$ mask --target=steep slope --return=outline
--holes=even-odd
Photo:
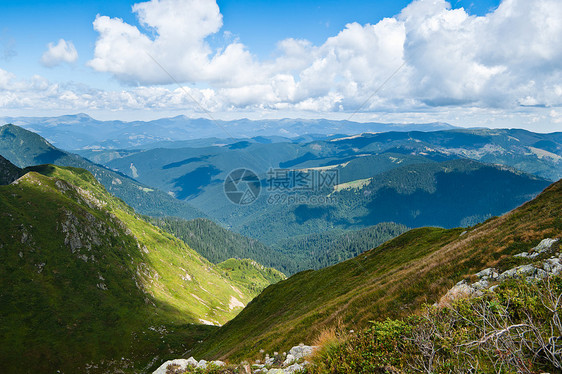
[[[34,133],[13,125],[5,125],[0,127],[0,154],[19,167],[24,167],[41,164],[51,164],[84,168],[92,173],[105,187],[109,192],[122,199],[140,213],[155,216],[177,216],[189,219],[206,216],[186,202],[176,200],[163,192],[148,187],[130,178],[93,163],[77,155],[63,151],[53,146],[40,136]]]
[[[237,314],[256,292],[256,284],[230,281],[222,268],[216,268],[181,241],[146,222],[120,200],[111,196],[91,174],[81,169],[43,165],[26,169],[27,174],[10,185],[0,187],[0,356],[0,371],[4,373],[48,372],[112,372],[118,367],[128,372],[145,372],[151,367],[153,359],[183,352],[189,344],[198,340],[211,330],[201,324],[223,324]]]
[[[16,180],[23,175],[23,171],[17,167],[0,155],[0,185],[6,185],[11,183]]]
[[[535,246],[544,238],[562,238],[562,180],[546,189],[535,199],[508,213],[468,229],[421,228],[412,230],[378,247],[350,260],[324,269],[299,273],[266,289],[256,298],[234,319],[220,329],[193,352],[196,357],[229,357],[233,359],[257,355],[260,349],[282,351],[299,342],[311,342],[324,328],[341,323],[345,328],[358,330],[367,326],[368,321],[402,316],[415,311],[424,303],[435,303],[458,281],[488,267],[504,270],[530,260],[512,256]]]

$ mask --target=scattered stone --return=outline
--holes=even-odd
[[[301,371],[304,367],[301,365],[296,363],[284,369],[284,372],[290,374]]]

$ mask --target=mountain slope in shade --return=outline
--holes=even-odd
[[[176,216],[189,219],[206,216],[206,215],[186,202],[178,201],[165,193],[148,187],[124,175],[95,164],[77,155],[60,150],[49,143],[39,135],[14,125],[5,125],[0,128],[0,154],[17,166],[23,168],[29,166],[41,164],[53,164],[61,166],[69,166],[82,168],[91,172],[105,187],[109,192],[122,199],[140,213],[155,216]]]
[[[298,343],[313,341],[323,329],[341,323],[344,327],[357,330],[366,327],[369,321],[404,316],[417,310],[424,303],[435,303],[458,281],[488,267],[494,267],[502,271],[519,264],[528,263],[528,259],[512,257],[518,253],[529,250],[546,238],[562,238],[562,180],[551,185],[535,199],[504,215],[467,229],[420,228],[412,230],[386,243],[355,258],[321,270],[302,272],[267,288],[234,319],[217,331],[192,353],[197,357],[217,357],[237,359],[258,356],[261,349],[281,352]]]
[[[145,221],[123,202],[109,194],[91,174],[82,169],[44,165],[25,169],[26,174],[10,185],[0,187],[0,354],[0,373],[75,372],[108,373],[118,369],[135,373],[148,371],[155,359],[183,353],[190,344],[200,339],[212,329],[204,324],[223,324],[237,314],[271,278],[263,276],[256,281],[244,282],[241,274],[234,280],[221,268],[214,266],[182,242]],[[266,274],[270,270],[260,269]]]
[[[23,175],[23,170],[17,167],[0,155],[0,185],[6,185],[11,183],[16,180]]]
[[[387,171],[368,179],[342,183],[333,190],[324,192],[330,199],[327,204],[287,204],[267,205],[267,201],[258,201],[251,207],[255,212],[239,218],[233,224],[233,230],[262,241],[267,244],[277,242],[281,232],[287,237],[328,231],[334,228],[345,229],[366,227],[389,221],[412,227],[435,226],[448,228],[473,225],[495,215],[500,215],[533,198],[550,183],[546,180],[502,166],[485,164],[466,159],[434,163],[412,164]],[[265,208],[259,210],[260,202]]]

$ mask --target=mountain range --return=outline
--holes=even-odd
[[[90,157],[106,158],[106,166],[189,202],[210,217],[235,231],[273,245],[290,237],[329,231],[335,229],[358,229],[388,221],[412,227],[432,225],[445,227],[466,226],[506,212],[534,196],[550,183],[562,177],[562,134],[537,134],[519,130],[454,130],[430,132],[396,132],[347,136],[301,143],[289,142],[264,143],[248,141],[212,146],[126,150],[119,154],[114,151],[89,152]],[[256,172],[262,183],[261,195],[252,205],[240,206],[232,204],[224,193],[223,186],[228,173],[239,168],[246,168]],[[273,191],[269,187],[276,182],[269,173],[276,170],[292,170],[301,175],[318,178],[330,173],[338,176],[337,186],[319,191]],[[329,204],[310,204],[319,196]],[[114,155],[111,159],[103,155]],[[292,199],[298,202],[287,203]]]
[[[149,121],[99,121],[85,114],[54,117],[0,117],[0,122],[18,125],[41,135],[59,148],[70,150],[98,148],[109,149],[119,149],[149,145],[153,143],[211,138],[251,138],[260,136],[290,138],[312,135],[345,134],[367,132],[400,131],[411,131],[416,130],[431,131],[455,128],[445,123],[410,124],[363,123],[348,121],[339,121],[323,119],[299,119],[255,120],[243,119],[228,121],[180,116]]]
[[[190,219],[200,217],[206,217],[203,213],[186,202],[178,201],[167,194],[138,182],[126,176],[89,161],[77,155],[56,148],[39,135],[14,125],[5,125],[0,127],[0,154],[17,166],[23,168],[40,164],[53,164],[61,166],[69,166],[83,168],[91,172],[96,178],[109,192],[122,199],[140,213],[154,216],[171,215]]]

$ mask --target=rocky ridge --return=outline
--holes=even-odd
[[[290,374],[297,373],[303,370],[309,362],[305,359],[312,354],[317,347],[301,344],[291,348],[288,353],[279,354],[277,351],[272,355],[266,354],[263,361],[257,360],[252,364],[245,361],[236,366],[244,373]],[[215,368],[227,367],[227,364],[221,361],[207,361],[203,360],[197,361],[193,356],[188,359],[178,359],[166,361],[152,374],[176,374],[187,373],[194,369],[205,370]]]

